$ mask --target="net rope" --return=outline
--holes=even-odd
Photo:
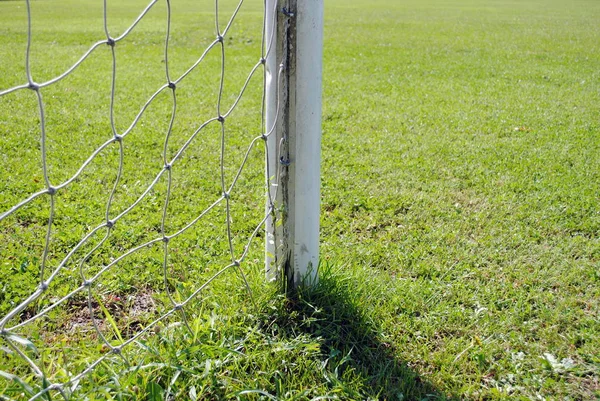
[[[0,98],[16,91],[33,91],[36,95],[39,114],[40,155],[45,189],[31,194],[8,209],[0,212],[0,223],[37,199],[44,197],[49,198],[48,218],[42,254],[39,263],[39,284],[33,292],[17,302],[17,306],[0,318],[0,338],[9,348],[1,347],[0,352],[11,352],[20,357],[39,381],[30,395],[30,400],[43,398],[50,393],[57,393],[67,400],[76,391],[83,379],[99,365],[109,358],[119,358],[126,367],[130,365],[123,351],[144,336],[152,334],[155,327],[177,313],[184,324],[190,330],[187,307],[205,288],[226,271],[233,270],[241,277],[250,292],[249,284],[242,268],[251,244],[269,217],[274,218],[276,191],[279,172],[272,178],[266,177],[267,207],[263,217],[257,221],[251,234],[245,239],[243,249],[236,249],[233,239],[231,211],[231,196],[246,165],[252,148],[260,142],[264,144],[264,160],[268,165],[269,153],[279,150],[267,148],[267,139],[275,131],[275,123],[270,127],[265,127],[265,107],[267,72],[265,67],[267,55],[273,50],[273,37],[266,37],[267,3],[264,2],[262,25],[261,54],[249,73],[231,106],[225,109],[223,102],[226,38],[244,2],[240,0],[224,27],[219,21],[219,0],[215,0],[215,27],[216,37],[205,49],[199,58],[178,77],[174,77],[169,68],[169,44],[172,20],[170,0],[159,0],[166,2],[166,34],[164,40],[164,62],[165,82],[146,101],[125,130],[119,133],[115,123],[115,103],[118,44],[125,41],[138,24],[159,1],[152,0],[119,37],[112,37],[108,28],[107,1],[103,1],[103,19],[105,38],[96,42],[73,64],[61,74],[45,82],[36,82],[31,71],[32,14],[30,0],[26,0],[27,20],[27,42],[25,64],[27,83],[0,90]],[[91,55],[102,46],[110,46],[112,61],[112,71],[110,99],[110,124],[112,136],[93,151],[73,175],[59,183],[52,182],[48,173],[46,119],[44,89],[68,77]],[[162,269],[165,293],[171,305],[166,311],[117,345],[104,335],[99,326],[98,312],[94,305],[94,284],[109,271],[114,271],[122,261],[143,249],[162,243]],[[109,350],[67,380],[51,382],[45,373],[43,363],[29,347],[34,341],[19,333],[23,328],[43,318],[78,294],[87,298],[87,307],[98,341]],[[117,146],[119,159],[116,177],[106,201],[104,220],[88,231],[60,262],[54,265],[48,261],[52,235],[61,228],[56,226],[56,195],[77,180],[97,157],[110,146]],[[185,152],[196,141],[201,140],[201,133],[208,125],[220,125],[219,184],[222,193],[207,207],[176,232],[168,233],[166,227],[174,170]],[[226,244],[229,261],[193,290],[187,298],[177,301],[169,284],[169,267],[170,241],[191,229],[219,205],[225,205]],[[117,214],[112,211],[113,200],[123,174],[125,157],[124,144],[150,105],[163,92],[171,93],[172,111],[168,127],[164,133],[164,146],[162,152],[162,166],[158,166],[153,180],[139,197]],[[170,159],[167,150],[177,112],[177,88],[205,59],[210,52],[219,52],[221,57],[220,80],[215,115],[199,124]],[[139,206],[161,179],[166,178],[166,188],[159,235],[136,246],[127,249],[92,275],[88,275],[83,266],[108,241],[119,222]],[[252,139],[231,181],[227,182],[225,171],[226,140],[228,133],[226,122],[243,97],[253,76],[262,72],[262,98],[261,113],[263,131]],[[81,284],[31,316],[23,316],[23,312],[53,288],[56,276],[87,246],[92,248],[76,261]],[[16,374],[2,372],[5,378],[25,384],[22,373]],[[90,246],[92,237],[104,233],[98,243]],[[276,73],[277,83],[282,78],[283,62]],[[255,207],[265,208],[263,203]]]

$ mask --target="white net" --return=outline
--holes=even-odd
[[[110,4],[93,2],[0,2],[0,63],[0,148],[3,160],[0,178],[0,249],[4,266],[0,299],[0,399],[71,398],[95,369],[108,363],[130,369],[129,349],[144,347],[144,338],[171,324],[192,332],[192,322],[204,299],[210,298],[210,285],[228,273],[232,287],[250,290],[249,273],[262,276],[262,229],[272,212],[276,177],[265,179],[264,171],[270,155],[266,143],[273,129],[264,125],[266,62],[272,39],[265,36],[267,5],[245,1],[185,2],[153,1],[138,8],[137,2]],[[270,201],[265,212],[265,191]]]

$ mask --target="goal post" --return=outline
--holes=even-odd
[[[267,224],[266,259],[267,278],[273,280],[282,275],[288,289],[315,284],[318,279],[319,251],[321,124],[322,92],[323,20],[323,0],[268,0],[267,12],[272,14],[267,16],[267,39],[274,47],[268,55],[266,72],[267,76],[267,98],[266,117],[267,131],[274,127],[274,133],[268,139],[268,149],[278,149],[279,159],[272,152],[267,164],[267,177],[270,183],[269,194],[277,194],[273,204],[271,195],[267,201],[267,209],[273,209]],[[278,170],[281,175],[277,181],[273,179]]]

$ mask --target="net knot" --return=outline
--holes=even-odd
[[[163,242],[168,244],[170,240],[170,237],[168,236],[163,236],[162,239]]]
[[[42,292],[47,290],[49,287],[48,283],[44,281],[44,282],[41,283],[39,287]]]
[[[233,264],[235,267],[239,267],[241,264],[242,263],[238,260],[235,260],[234,259]]]
[[[92,285],[92,281],[90,280],[84,280],[82,286],[83,284],[83,287],[87,288],[91,286]]]
[[[289,10],[285,7],[282,8],[282,13],[287,16],[287,17],[292,18],[296,15],[295,14],[293,11]]]
[[[181,304],[175,304],[174,306],[174,310],[179,311],[183,309],[183,305]]]
[[[122,347],[113,347],[111,351],[114,354],[121,354],[122,349],[120,348]]]
[[[224,123],[225,119],[225,117],[221,115],[219,115],[217,119],[219,122]]]
[[[106,223],[106,227],[110,229],[114,227],[115,223],[115,222],[111,220],[107,220]]]
[[[229,192],[223,192],[223,194],[222,195],[224,199],[230,199],[230,195]]]
[[[282,155],[279,160],[280,164],[284,166],[288,166],[292,163],[291,162],[288,158],[284,158]]]
[[[28,86],[28,88],[33,90],[38,91],[40,87],[39,84],[38,84],[34,82],[30,82]]]
[[[122,142],[123,138],[123,136],[118,134],[115,134],[114,137],[114,141],[117,142]]]
[[[268,139],[268,135],[266,134],[262,134],[261,137],[262,140],[266,141]]]
[[[114,47],[116,43],[114,39],[110,37],[107,40],[106,44],[111,47]]]
[[[217,34],[217,42],[222,43],[223,43],[224,39],[224,37],[223,36],[219,34],[218,36]]]
[[[260,63],[262,64],[266,64],[266,58],[262,57],[261,56]]]
[[[171,82],[168,83],[168,87],[173,90],[177,89],[176,88],[176,83],[171,81]]]
[[[57,189],[54,187],[50,186],[49,188],[48,186],[47,193],[50,195],[54,195],[56,193]]]
[[[168,171],[172,169],[172,164],[168,163],[167,162],[164,166],[164,168],[167,172]]]

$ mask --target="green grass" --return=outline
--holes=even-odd
[[[76,394],[77,399],[151,399],[168,391],[177,399],[308,399],[322,396],[343,399],[473,399],[600,399],[600,27],[600,3],[593,1],[342,1],[326,1],[323,134],[322,273],[318,288],[287,299],[263,284],[261,239],[255,241],[245,267],[255,302],[250,301],[242,281],[234,272],[215,282],[188,310],[191,332],[179,328],[181,317],[174,317],[126,353],[132,367],[109,361],[99,366]],[[88,153],[109,137],[110,51],[103,46],[69,78],[43,91],[48,115],[49,174],[55,183],[76,171]],[[43,81],[62,71],[103,34],[100,4],[32,1],[34,24],[32,68],[36,80]],[[35,96],[29,90],[0,97],[0,204],[3,210],[44,186],[39,160],[39,134]],[[163,83],[164,4],[160,3],[124,43],[117,44],[116,128],[123,130],[149,95]],[[119,329],[104,328],[111,339],[130,333],[153,317],[145,304],[152,301],[160,312],[167,306],[162,282],[161,247],[154,247],[127,260],[95,290]],[[48,207],[45,197],[0,224],[1,269],[0,316],[37,285]],[[69,189],[57,195],[58,225],[48,261],[51,266],[103,218],[106,196],[114,181],[117,152],[112,147]],[[35,340],[48,377],[60,379],[77,372],[106,351],[79,322],[86,298],[78,297],[27,334]],[[218,196],[218,130],[212,129],[175,170],[169,229],[180,227]],[[125,143],[128,157],[114,207],[117,211],[141,193],[155,174],[170,113],[170,98],[164,95],[149,111]],[[182,297],[226,260],[222,209],[174,243],[170,261],[173,288]],[[205,118],[214,116],[219,64],[218,54],[210,56],[200,70],[178,88],[178,115],[173,136],[173,150]],[[177,77],[214,37],[211,4],[175,3],[171,66]],[[24,82],[25,15],[22,2],[0,1],[0,89]],[[89,272],[129,247],[157,235],[166,184],[161,182],[146,204],[116,227],[112,242],[90,263]],[[260,12],[242,13],[241,23],[232,30],[227,49],[237,61],[228,63],[225,96],[227,105],[260,55]],[[262,213],[262,148],[257,148],[245,177],[232,200],[237,250]],[[238,164],[250,138],[260,132],[258,79],[238,114],[232,115],[228,167]],[[110,30],[122,31],[144,2],[108,5]],[[41,385],[16,357],[0,351],[0,370],[17,373],[31,384]],[[79,280],[77,266],[69,266],[50,295],[59,296]],[[0,395],[21,399],[19,383],[0,378]]]

